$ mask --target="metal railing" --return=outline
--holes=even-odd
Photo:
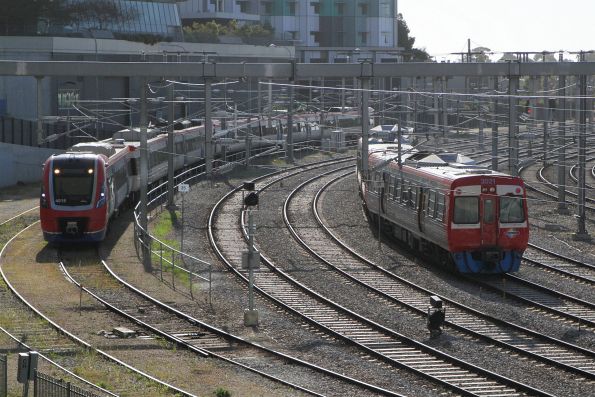
[[[36,371],[34,379],[34,397],[103,397],[101,396],[90,392],[61,379],[57,379],[43,373]]]
[[[179,290],[185,288],[193,300],[195,292],[195,282],[203,282],[208,283],[208,303],[211,304],[212,294],[212,274],[213,266],[209,263],[175,248],[151,234],[148,230],[144,230],[141,225],[139,203],[134,210],[134,244],[137,256],[147,268],[153,271],[153,266],[159,264],[158,274],[161,281],[171,283],[172,289]],[[167,209],[167,182],[163,182],[152,189],[148,192],[148,209],[147,219],[153,219]],[[224,160],[219,159],[214,161],[213,176],[219,175],[232,171],[237,164],[245,164],[245,152],[238,152],[226,156]],[[202,180],[208,182],[204,169],[204,163],[184,171],[175,177],[174,185],[176,192],[180,183],[196,184]],[[284,155],[284,151],[277,148],[261,148],[260,152],[250,157],[250,161],[262,157],[276,154]],[[319,144],[319,139],[294,145],[294,151],[309,151]]]

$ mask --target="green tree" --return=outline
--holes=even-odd
[[[426,51],[425,49],[414,48],[415,41],[415,37],[410,36],[410,30],[408,26],[401,13],[399,13],[397,17],[398,31],[398,46],[404,48],[405,60],[408,61],[415,61],[419,62],[423,61],[427,61],[430,59],[430,55]]]
[[[270,39],[273,35],[273,30],[270,25],[250,24],[239,24],[236,20],[232,20],[225,25],[212,21],[203,23],[195,22],[191,25],[183,28],[186,41],[197,42],[219,42],[219,36],[228,35],[241,37],[246,42],[256,41],[259,39]]]
[[[488,53],[492,52],[489,48],[485,47],[477,47],[471,50],[474,54],[472,56],[472,62],[484,63],[488,63],[492,61],[491,60]]]

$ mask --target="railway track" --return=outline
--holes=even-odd
[[[4,322],[9,323],[2,327],[2,331],[26,350],[35,350],[39,352],[42,359],[51,365],[55,371],[62,372],[62,376],[69,377],[84,388],[91,389],[96,393],[109,396],[126,395],[135,395],[139,383],[149,382],[154,385],[145,385],[148,391],[152,391],[156,388],[162,388],[165,392],[169,391],[173,394],[191,395],[182,390],[152,377],[144,372],[119,360],[112,355],[94,347],[75,335],[43,313],[21,294],[10,281],[10,277],[15,275],[13,270],[6,270],[7,250],[22,233],[38,225],[34,222],[15,234],[4,246],[0,255],[0,301]],[[134,378],[123,385],[113,384],[111,392],[76,374],[74,368],[84,372],[89,364],[95,367],[94,372],[104,370],[121,379],[128,377]],[[98,356],[87,362],[91,352]],[[11,222],[17,221],[16,216]]]
[[[77,285],[110,310],[178,346],[189,350],[201,356],[214,357],[250,371],[296,390],[315,396],[333,395],[341,390],[346,394],[355,392],[341,386],[337,381],[376,393],[391,396],[402,396],[400,394],[363,382],[274,350],[265,347],[231,334],[204,322],[187,313],[195,303],[191,302],[185,305],[179,304],[167,304],[149,295],[117,276],[104,260],[94,265],[80,267],[75,264],[68,266],[62,265],[67,276]],[[289,372],[304,385],[299,385],[284,379]],[[318,392],[306,385],[318,384]],[[83,287],[90,284],[94,287]]]
[[[331,185],[352,174],[351,171],[338,176],[331,174],[318,176],[305,182],[292,191],[286,200],[284,207],[284,216],[286,224],[295,238],[308,250],[331,268],[350,280],[366,287],[383,299],[407,308],[423,318],[427,315],[427,306],[430,296],[437,294],[399,277],[359,255],[352,249],[338,239],[324,223],[319,211],[319,201],[324,191]],[[590,379],[595,379],[595,352],[584,349],[498,319],[450,300],[445,300],[449,309],[447,323],[456,329],[472,336],[486,340],[493,344],[505,347],[517,353],[522,353],[539,361],[562,368]],[[317,222],[321,229],[310,227]],[[325,176],[330,180],[326,181]]]
[[[529,264],[580,282],[589,285],[595,284],[595,265],[579,261],[530,243],[523,256],[523,261]]]
[[[522,384],[457,359],[409,338],[346,309],[309,289],[282,271],[263,256],[266,267],[262,267],[254,273],[255,288],[284,309],[299,316],[307,322],[316,326],[333,336],[359,347],[362,351],[394,367],[405,368],[418,375],[463,395],[547,395],[547,393]],[[240,191],[236,190],[223,198],[213,210],[209,224],[209,233],[212,243],[218,254],[237,275],[247,282],[247,272],[241,269],[241,253],[244,246],[243,240],[246,236],[244,216],[238,212],[242,205],[242,196]],[[289,175],[275,179],[258,180],[258,190],[262,191],[286,179]],[[242,224],[238,226],[238,218],[242,219]]]

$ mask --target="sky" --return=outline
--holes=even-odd
[[[398,0],[398,12],[402,14],[410,30],[410,35],[416,38],[414,47],[423,48],[438,61],[451,58],[448,53],[467,51],[467,39],[471,39],[471,48],[486,47],[496,52],[514,52],[595,50],[595,0],[405,0]]]

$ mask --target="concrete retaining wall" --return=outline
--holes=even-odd
[[[31,147],[4,143],[0,143],[0,188],[15,185],[20,182],[27,183],[39,182],[41,179],[42,166],[45,160],[52,154],[56,154],[64,152],[63,150]]]

